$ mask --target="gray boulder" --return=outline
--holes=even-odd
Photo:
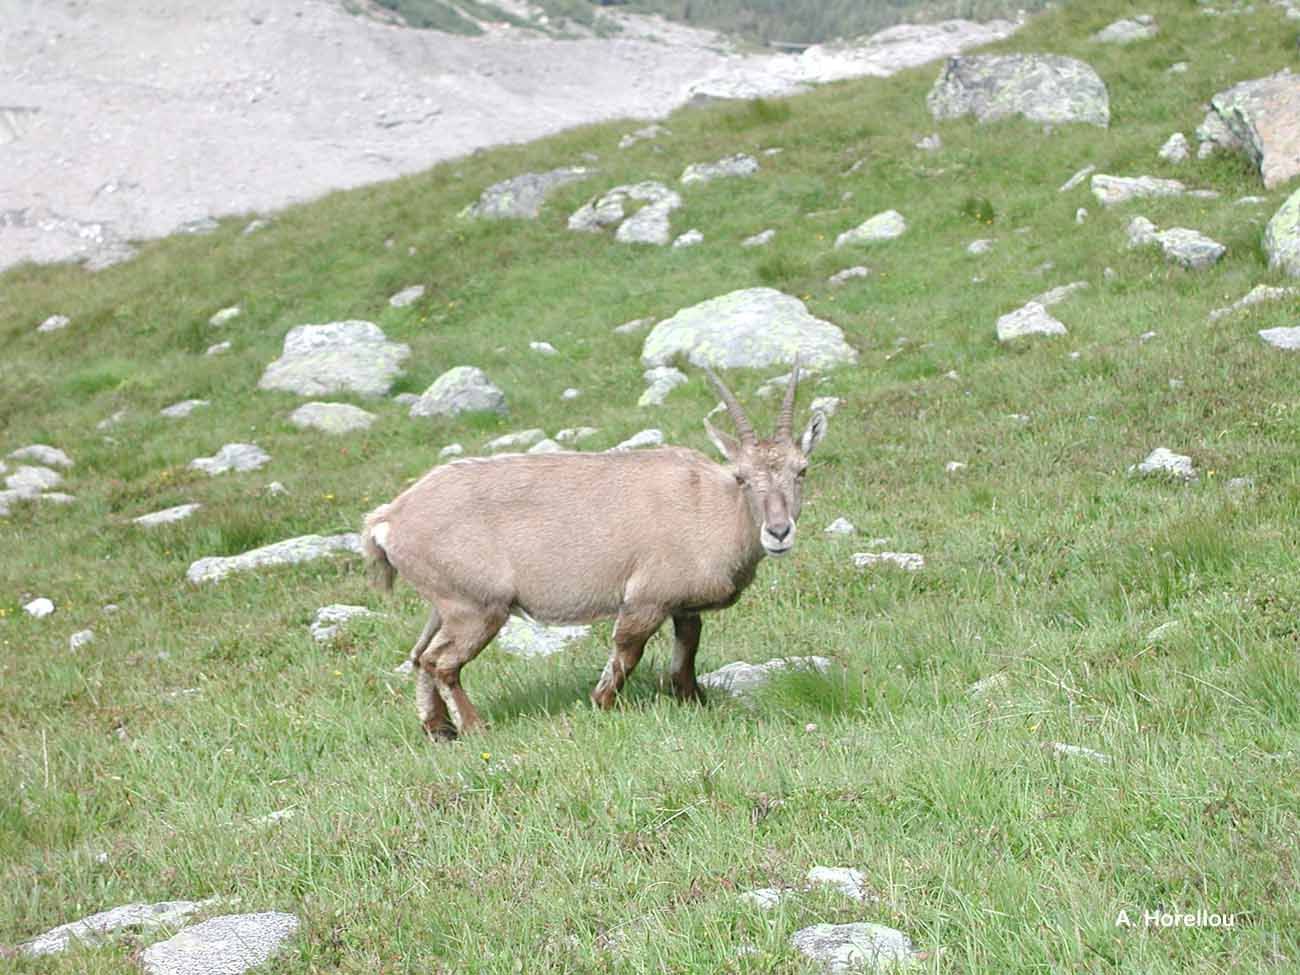
[[[150,930],[160,928],[176,928],[182,926],[190,916],[201,910],[211,902],[182,901],[150,903],[132,903],[96,913],[76,921],[60,925],[18,946],[23,955],[35,957],[63,952],[75,943],[90,945],[100,944],[109,934],[125,929],[136,930]]]
[[[191,461],[188,467],[215,476],[231,471],[244,472],[259,469],[271,460],[270,455],[256,445],[243,443],[225,444],[214,456],[205,458],[197,458]]]
[[[1002,343],[1026,336],[1037,335],[1057,336],[1067,334],[1066,326],[1050,314],[1042,303],[1032,300],[1020,308],[999,317],[996,324],[997,339]]]
[[[1159,244],[1168,260],[1192,270],[1202,270],[1212,266],[1226,253],[1226,247],[1197,231],[1186,228],[1170,228],[1160,232],[1153,223],[1145,218],[1138,217],[1130,222],[1127,232],[1130,248]]]
[[[660,366],[645,371],[643,377],[648,386],[641,396],[638,402],[638,406],[661,406],[671,391],[678,386],[687,382],[689,378],[678,369],[670,366]]]
[[[197,503],[191,503],[176,506],[134,518],[133,523],[148,528],[172,523],[189,518],[195,512],[203,506]]]
[[[141,960],[145,975],[237,975],[262,964],[272,957],[297,930],[299,923],[294,915],[276,912],[220,916],[186,929],[169,939],[152,945],[144,951]]]
[[[1300,190],[1296,190],[1284,203],[1267,224],[1263,240],[1264,249],[1268,257],[1270,268],[1279,269],[1291,277],[1300,277]]]
[[[712,163],[697,163],[688,165],[680,178],[682,185],[700,182],[708,182],[719,178],[748,177],[757,172],[760,164],[754,157],[744,153],[739,153]]]
[[[846,246],[895,239],[905,233],[907,226],[905,218],[896,210],[889,210],[874,216],[857,226],[838,235],[834,245],[836,249]]]
[[[1093,35],[1093,40],[1098,42],[1125,45],[1153,38],[1159,34],[1158,26],[1150,15],[1140,15],[1132,19],[1122,19],[1112,23]]]
[[[1300,351],[1300,326],[1292,327],[1278,327],[1260,330],[1258,334],[1266,343],[1276,348],[1288,351]]]
[[[587,637],[590,631],[590,626],[546,626],[536,621],[511,616],[495,638],[504,649],[517,656],[530,658],[548,656],[561,651]]]
[[[617,225],[616,240],[625,243],[640,243],[661,246],[667,245],[671,239],[670,214],[681,205],[681,196],[657,181],[645,181],[640,183],[618,186],[585,204],[570,216],[568,225],[571,230],[593,232]],[[626,215],[628,201],[645,203],[642,207],[630,216]]]
[[[73,461],[65,452],[57,448],[43,444],[34,444],[14,450],[8,455],[9,459],[19,461],[30,461],[46,467],[60,467],[67,468],[73,466]]]
[[[471,366],[458,366],[444,373],[432,384],[410,408],[409,415],[414,418],[430,416],[453,416],[467,412],[493,412],[503,414],[507,411],[505,394],[490,381],[482,370]]]
[[[1206,141],[1219,148],[1243,151],[1259,170],[1266,188],[1273,189],[1300,175],[1300,77],[1285,69],[1273,75],[1240,83],[1213,96],[1209,112],[1198,133]]]
[[[298,407],[289,417],[289,421],[295,426],[301,429],[314,429],[333,434],[341,434],[366,429],[374,422],[375,415],[354,405],[341,403],[312,402]]]
[[[24,498],[31,498],[62,483],[63,477],[56,471],[42,466],[22,465],[5,478],[5,487]]]
[[[658,323],[645,339],[641,359],[646,367],[667,366],[682,354],[694,365],[721,368],[758,368],[792,363],[797,352],[806,367],[816,370],[856,362],[857,352],[846,342],[842,331],[832,323],[812,317],[801,300],[769,288],[753,288],[735,291],[680,310],[671,317]]]
[[[916,964],[911,940],[900,931],[883,925],[860,922],[847,924],[819,924],[801,929],[792,936],[791,942],[794,948],[807,957],[819,963],[828,975],[895,970]]]
[[[1094,195],[1102,205],[1107,207],[1141,198],[1177,196],[1186,193],[1186,186],[1181,181],[1144,176],[1132,178],[1115,176],[1104,174],[1095,174],[1091,180],[1091,188]]]
[[[766,685],[774,675],[790,670],[814,671],[820,673],[827,673],[833,665],[829,659],[819,656],[796,657],[778,658],[759,664],[755,664],[739,661],[728,664],[712,672],[700,676],[697,681],[702,687],[720,690],[734,697],[744,696]]]
[[[229,557],[208,557],[194,561],[187,570],[187,579],[194,584],[219,581],[232,572],[240,572],[266,567],[300,563],[343,552],[360,553],[360,536],[356,533],[345,533],[332,536],[306,535],[285,540]]]
[[[1109,105],[1106,87],[1094,70],[1084,62],[1058,55],[1027,54],[960,56],[949,58],[927,98],[928,109],[937,120],[972,114],[982,123],[1016,115],[1045,124],[1080,122],[1105,127],[1109,125]]]
[[[569,167],[538,173],[528,173],[494,184],[483,191],[478,201],[462,210],[460,215],[465,218],[517,219],[537,219],[548,195],[557,188],[587,178],[594,171],[583,167]]]
[[[410,351],[409,345],[388,341],[382,330],[372,322],[353,320],[318,325],[300,325],[290,330],[285,338],[281,357],[270,364],[259,381],[259,389],[288,391],[305,396],[320,396],[347,392],[365,396],[382,396],[388,393]]]

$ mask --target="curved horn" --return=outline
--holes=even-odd
[[[791,440],[794,415],[795,400],[800,371],[800,355],[796,353],[789,381],[777,422],[775,437],[778,440]]]
[[[757,443],[757,437],[747,417],[734,396],[712,369],[706,366],[704,371],[720,396],[731,418],[742,443],[751,446]]]

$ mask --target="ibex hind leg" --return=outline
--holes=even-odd
[[[420,666],[421,658],[441,627],[441,618],[435,606],[431,611],[429,618],[409,655],[415,678],[417,714],[426,733],[432,740],[439,741],[453,740],[456,736],[456,729],[450,720],[446,706],[438,692],[431,674]]]
[[[479,607],[440,606],[443,623],[431,645],[421,654],[420,663],[421,672],[428,675],[450,721],[460,735],[481,729],[485,725],[461,685],[459,672],[493,639],[508,617],[507,609],[486,609]]]
[[[667,613],[655,608],[639,608],[635,610],[624,608],[617,618],[614,633],[614,649],[600,679],[591,694],[591,701],[603,710],[611,708],[620,690],[641,659],[646,643],[664,621]]]

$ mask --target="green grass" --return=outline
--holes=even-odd
[[[1268,6],[1249,16],[1204,17],[1193,4],[1156,0],[1160,38],[1122,50],[1091,45],[1086,36],[1130,9],[1107,0],[1046,14],[996,50],[1048,50],[1087,58],[1111,87],[1112,128],[932,122],[923,104],[937,67],[835,87],[765,107],[723,105],[676,114],[663,147],[614,148],[631,123],[593,126],[285,211],[252,237],[232,218],[214,235],[146,243],[136,261],[92,275],[73,267],[19,267],[0,278],[0,448],[50,442],[71,453],[73,506],[19,505],[0,530],[0,943],[127,901],[219,896],[304,919],[277,972],[806,972],[788,938],[807,923],[870,920],[907,931],[934,972],[1280,973],[1300,966],[1296,837],[1300,827],[1300,404],[1299,361],[1263,346],[1255,330],[1294,322],[1295,306],[1262,306],[1210,325],[1207,312],[1268,281],[1260,229],[1288,190],[1255,209],[1232,202],[1261,188],[1242,163],[1221,158],[1169,168],[1154,155],[1171,130],[1192,131],[1213,91],[1294,63],[1295,30]],[[304,533],[355,530],[362,515],[428,468],[452,439],[477,452],[491,436],[526,427],[598,426],[597,450],[653,424],[675,442],[709,450],[699,419],[715,400],[698,374],[658,411],[639,410],[639,340],[611,330],[739,287],[778,285],[844,329],[861,360],[804,392],[845,398],[813,466],[794,557],[767,565],[737,607],[706,619],[700,669],[794,653],[834,657],[842,673],[777,681],[756,703],[679,707],[656,687],[671,645],[659,635],[616,712],[594,713],[585,698],[604,661],[608,624],[570,654],[529,662],[490,648],[466,672],[466,686],[492,727],[478,739],[436,748],[421,740],[408,681],[392,672],[419,631],[425,609],[407,587],[388,600],[367,591],[359,561],[340,558],[193,587],[183,581],[189,562]],[[416,422],[385,400],[370,431],[336,439],[292,429],[293,397],[254,389],[292,325],[366,317],[414,349],[401,389],[420,391],[450,365],[479,364],[509,395],[510,417]],[[779,146],[755,178],[687,188],[673,228],[701,227],[707,240],[689,251],[635,249],[564,229],[565,217],[595,191],[646,178],[674,181],[687,163]],[[598,152],[600,176],[557,192],[537,223],[464,223],[454,215],[495,179],[570,163]],[[1056,187],[1089,162],[1105,173],[1173,175],[1225,195],[1106,209]],[[1230,249],[1215,269],[1191,275],[1123,242],[1134,214],[1205,231]],[[863,906],[817,891],[760,914],[736,897],[747,887],[798,884],[812,864],[858,866],[878,898]],[[999,347],[993,321],[1045,288],[1079,278],[1092,285],[1054,310],[1071,331],[1059,339]],[[134,973],[140,938],[57,958],[5,961],[16,972]],[[1117,928],[1118,911],[1203,908],[1239,916],[1231,931]],[[275,458],[259,473],[208,478],[185,469],[190,459],[250,439]],[[889,207],[908,217],[902,239],[850,253],[831,249],[836,234]],[[362,603],[383,613],[321,648],[306,633],[313,610],[330,602]],[[1203,476],[1186,486],[1125,473],[1157,444],[1192,454]],[[849,557],[877,537],[928,559],[918,574],[854,570]],[[189,522],[145,533],[130,518],[189,500],[205,504]],[[766,375],[735,373],[733,385],[764,426],[777,406],[751,397]],[[191,396],[213,404],[177,422],[156,411]],[[1108,765],[1053,754],[1052,741],[1110,754]],[[388,295],[420,282],[429,293],[409,309],[389,309]],[[55,599],[56,615],[36,622],[18,608],[36,594]],[[859,262],[873,275],[833,289],[826,277]],[[859,526],[856,540],[821,535],[838,514]],[[215,333],[207,317],[236,302],[245,313]],[[978,699],[967,686],[996,673],[1006,684]],[[771,247],[745,250],[738,241],[773,226]],[[34,331],[53,312],[73,318],[59,334]],[[98,638],[73,655],[67,636],[87,626]],[[923,154],[912,143],[938,128],[944,148]],[[998,241],[984,257],[964,253],[975,236]],[[561,354],[540,360],[526,346],[541,338]],[[94,424],[120,409],[127,417],[104,434]],[[234,343],[223,358],[201,354],[222,337]],[[296,815],[272,827],[258,819],[286,807]],[[1253,492],[1228,491],[1232,477],[1254,477]]]

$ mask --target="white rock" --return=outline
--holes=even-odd
[[[39,466],[24,465],[19,467],[5,478],[5,486],[22,498],[32,498],[61,484],[63,480],[62,475],[51,469]]]
[[[360,536],[356,532],[330,536],[306,535],[281,541],[229,557],[209,557],[197,560],[187,569],[187,579],[194,584],[219,581],[232,572],[242,572],[264,567],[299,563],[332,555],[341,552],[360,553]]]
[[[856,227],[837,235],[834,247],[838,249],[844,246],[896,239],[906,232],[907,226],[905,218],[896,210],[889,210],[873,216]]]
[[[945,473],[957,473],[966,469],[968,465],[964,462],[954,460],[945,463]]]
[[[598,432],[597,428],[586,426],[562,429],[556,435],[554,439],[561,443],[570,442],[575,442],[590,437]]]
[[[996,322],[997,340],[1004,342],[1024,336],[1038,335],[1058,336],[1068,334],[1065,325],[1048,313],[1043,305],[1037,302],[1031,301],[1019,309],[1001,316]]]
[[[309,628],[312,638],[318,643],[324,643],[332,640],[341,628],[354,618],[375,616],[367,607],[345,604],[331,604],[317,609]]]
[[[200,399],[189,399],[171,405],[161,410],[160,415],[170,418],[183,418],[188,416],[197,409],[209,406],[211,401]]]
[[[190,469],[199,470],[213,476],[231,471],[242,472],[256,470],[271,461],[271,456],[255,444],[239,443],[225,444],[213,457],[193,459],[188,465]]]
[[[560,452],[564,450],[561,444],[550,438],[545,438],[529,448],[527,452],[531,454]]]
[[[859,871],[853,868],[814,866],[809,870],[806,878],[809,885],[829,886],[845,896],[860,902],[865,902],[869,894],[865,876]]]
[[[1261,330],[1257,333],[1263,341],[1276,348],[1288,351],[1300,351],[1300,326],[1292,326],[1290,327],[1277,327]]]
[[[558,354],[557,350],[551,343],[544,341],[529,341],[529,347],[532,351],[549,356],[553,356]]]
[[[590,632],[590,626],[546,626],[536,621],[511,616],[495,638],[504,649],[515,655],[523,657],[544,657],[560,652],[572,644],[586,638]]]
[[[1186,481],[1195,480],[1198,476],[1190,456],[1177,454],[1163,447],[1156,447],[1141,463],[1129,469],[1140,474],[1163,474],[1172,475]]]
[[[1214,310],[1209,315],[1209,320],[1214,321],[1259,303],[1281,300],[1293,296],[1300,295],[1300,289],[1283,287],[1273,287],[1265,285],[1258,285],[1239,300],[1228,306]]]
[[[637,402],[639,407],[661,406],[671,391],[688,381],[688,377],[678,369],[670,366],[661,366],[647,370],[642,374],[647,387]]]
[[[30,461],[46,467],[60,467],[67,468],[73,466],[73,461],[64,451],[45,444],[33,444],[13,451],[8,455],[9,459],[20,461]]]
[[[629,321],[618,326],[613,329],[613,333],[623,335],[630,334],[634,334],[647,328],[654,323],[654,318],[637,318]]]
[[[500,436],[490,441],[485,445],[487,450],[491,452],[513,451],[531,446],[546,438],[545,430],[538,428],[533,428]]]
[[[1146,176],[1131,178],[1100,174],[1092,175],[1091,186],[1093,194],[1103,206],[1111,206],[1140,198],[1177,196],[1184,194],[1187,190],[1186,186],[1178,180],[1162,179]]]
[[[107,935],[122,929],[140,929],[173,928],[182,926],[189,917],[213,902],[172,901],[150,904],[132,903],[94,914],[73,922],[58,926],[19,946],[23,954],[36,957],[63,952],[75,943],[91,945],[99,944]]]
[[[1058,286],[1036,296],[1031,300],[1049,308],[1063,301],[1079,291],[1088,289],[1089,285],[1087,281],[1076,281],[1064,285]]]
[[[1051,741],[1048,745],[1054,753],[1072,757],[1080,757],[1103,763],[1108,763],[1112,760],[1110,756],[1095,750],[1081,746]]]
[[[464,412],[494,412],[502,414],[507,413],[506,396],[487,376],[482,370],[472,366],[459,366],[442,373],[410,408],[409,415],[413,418],[432,416],[455,416]]]
[[[278,481],[273,481],[266,485],[265,489],[265,493],[272,496],[279,496],[286,495],[290,493],[284,484]]]
[[[848,924],[819,924],[801,929],[792,936],[791,942],[794,948],[809,958],[820,963],[827,975],[845,975],[869,971],[888,971],[914,964],[914,950],[911,940],[901,932],[883,925],[860,922]]]
[[[294,410],[288,421],[300,429],[314,429],[333,434],[343,434],[369,428],[375,419],[375,415],[351,404],[339,403],[312,402],[303,405]]]
[[[44,618],[52,614],[55,609],[54,603],[49,599],[45,597],[39,597],[23,605],[23,609],[29,616],[39,619]]]
[[[1075,219],[1076,224],[1082,224],[1086,222],[1088,215],[1088,209],[1081,207],[1076,210]]]
[[[978,256],[991,250],[994,245],[995,241],[991,239],[976,239],[967,245],[966,251],[969,254]]]
[[[1182,163],[1190,157],[1190,148],[1186,136],[1181,132],[1174,132],[1162,146],[1158,154],[1161,159],[1173,163]]]
[[[770,228],[746,238],[742,241],[742,246],[749,248],[768,245],[774,238],[776,233],[775,229]]]
[[[64,329],[70,324],[70,318],[64,315],[57,314],[51,316],[46,319],[37,327],[37,331],[41,333],[48,333]]]
[[[704,237],[701,231],[694,227],[678,236],[672,243],[672,248],[682,248],[694,246],[703,242]]]
[[[748,154],[740,153],[713,163],[699,163],[688,165],[679,180],[683,184],[706,182],[720,178],[751,176],[759,170],[758,160]]]
[[[388,341],[380,327],[368,321],[351,320],[317,325],[302,325],[292,328],[285,337],[281,356],[268,365],[258,383],[259,389],[287,391],[306,396],[319,396],[348,392],[364,396],[386,396],[410,352],[409,346]]]
[[[223,354],[231,349],[232,345],[231,341],[224,341],[208,347],[205,351],[205,356],[215,356]]]
[[[761,888],[743,892],[739,895],[740,899],[762,910],[769,910],[778,906],[783,898],[783,891],[775,888]]]
[[[209,325],[215,327],[223,326],[240,315],[242,312],[241,306],[231,306],[219,310],[209,318]]]
[[[664,444],[664,436],[661,430],[654,428],[650,428],[639,432],[605,452],[616,452],[648,447],[658,447]]]
[[[810,411],[817,412],[821,412],[829,417],[834,415],[842,404],[843,400],[839,397],[831,396],[823,396],[814,398],[810,405]]]
[[[170,939],[152,945],[143,952],[141,960],[145,975],[236,975],[262,964],[272,957],[297,930],[299,922],[293,915],[275,912],[221,916],[185,929]]]
[[[161,510],[134,518],[133,522],[144,527],[155,527],[159,525],[172,523],[189,518],[195,512],[203,506],[197,503],[189,503]]]
[[[886,551],[876,553],[872,552],[856,553],[852,556],[854,565],[859,568],[865,568],[885,564],[893,565],[910,572],[918,571],[924,567],[925,561],[922,555],[915,553],[899,553]]]
[[[627,149],[634,145],[638,142],[657,138],[663,135],[671,134],[670,130],[660,124],[652,124],[622,136],[618,144],[619,149]]]
[[[95,637],[94,631],[90,629],[83,629],[72,634],[69,638],[69,650],[74,652],[94,641]]]
[[[389,305],[394,308],[404,308],[409,306],[422,298],[427,290],[423,285],[414,285],[401,290],[390,297],[388,301]]]
[[[733,696],[742,696],[767,684],[773,675],[788,670],[799,670],[826,673],[831,669],[832,663],[828,658],[817,656],[778,658],[756,665],[745,662],[734,662],[699,677],[697,682],[702,686],[723,691]]]
[[[459,443],[453,443],[445,446],[439,451],[439,458],[444,459],[450,457],[460,456],[464,454],[464,447]]]
[[[939,151],[942,147],[942,140],[940,134],[936,132],[923,138],[914,144],[916,148],[923,151]]]
[[[835,273],[828,278],[829,283],[836,286],[844,284],[851,280],[869,277],[870,273],[869,267],[858,265],[843,269]]]
[[[842,517],[838,517],[825,527],[824,532],[828,534],[850,535],[856,532],[855,526],[846,518]]]
[[[582,395],[579,389],[570,387],[564,390],[561,395],[561,400],[570,401],[578,398]]]

